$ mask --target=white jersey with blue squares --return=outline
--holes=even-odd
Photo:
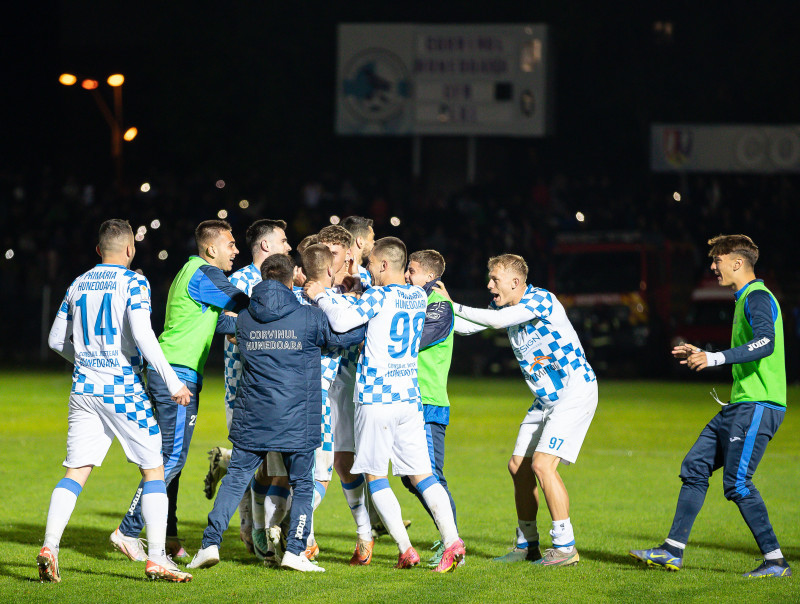
[[[341,358],[341,353],[340,349],[324,347],[321,350],[321,380],[322,402],[322,450],[327,451],[334,451],[331,416],[331,406],[328,396],[329,389],[338,372]],[[347,302],[355,299],[347,295],[337,299],[334,295],[338,293],[334,288],[327,288],[324,294],[337,304],[343,298]],[[302,288],[294,286],[293,291],[300,304],[316,304],[309,301]]]
[[[358,362],[355,400],[362,404],[421,403],[417,375],[417,358],[426,314],[427,296],[421,287],[395,284],[370,288],[349,308],[331,303],[342,296],[317,297],[317,303],[327,313],[334,331],[345,331],[368,322],[366,341]]]
[[[155,435],[159,431],[146,395],[141,375],[143,364],[143,357],[133,337],[129,312],[139,310],[151,311],[149,282],[145,277],[120,265],[99,264],[92,269],[81,275],[70,285],[58,312],[57,319],[65,320],[71,328],[70,338],[74,349],[74,364],[72,392],[76,394],[102,397],[106,403],[114,405],[116,412],[126,414],[129,419]]]
[[[372,277],[368,270],[364,266],[359,265],[358,270],[359,276],[362,286],[362,290],[365,291],[372,286]]]
[[[587,360],[577,334],[570,322],[564,308],[555,295],[547,290],[528,285],[523,296],[518,304],[497,309],[494,302],[490,303],[490,311],[458,306],[454,309],[457,315],[474,322],[495,327],[501,326],[485,320],[489,311],[507,329],[508,337],[527,384],[535,397],[534,405],[554,406],[567,387],[575,380],[581,383],[596,381],[596,375]]]
[[[242,375],[242,365],[239,350],[237,345],[224,338],[224,365],[225,399],[226,405],[232,409],[234,405],[238,385]],[[229,280],[236,288],[250,296],[254,287],[262,281],[260,271],[253,263],[236,271],[230,275]]]
[[[343,372],[345,381],[350,383],[354,380],[358,362],[363,346],[361,345],[350,346],[342,355],[340,372]],[[372,279],[371,275],[363,266],[359,266],[359,277],[361,281],[362,289],[364,292],[372,286]]]

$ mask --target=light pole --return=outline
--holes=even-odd
[[[130,128],[123,133],[122,85],[125,77],[121,74],[113,74],[107,78],[107,83],[113,89],[114,107],[113,113],[98,89],[99,85],[97,80],[85,78],[81,82],[81,87],[91,93],[97,105],[111,129],[111,155],[114,162],[117,187],[122,187],[123,169],[123,160],[122,143],[123,139],[127,141],[133,140],[138,132],[136,128]],[[71,86],[77,83],[78,77],[72,74],[64,73],[59,77],[59,81],[62,85]]]

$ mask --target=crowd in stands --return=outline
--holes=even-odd
[[[242,248],[245,227],[257,217],[286,219],[291,244],[329,224],[332,216],[363,215],[374,218],[376,236],[394,235],[403,239],[410,249],[437,248],[447,259],[447,281],[458,290],[481,290],[484,284],[488,256],[511,251],[526,257],[531,268],[530,281],[546,285],[547,269],[556,237],[565,233],[624,231],[689,243],[697,248],[694,268],[699,280],[706,265],[706,239],[720,233],[745,232],[761,247],[764,256],[757,273],[784,295],[782,301],[787,322],[787,340],[799,338],[800,272],[790,257],[800,215],[800,175],[651,175],[636,182],[601,174],[536,176],[517,186],[491,179],[452,193],[413,184],[400,188],[382,183],[379,179],[359,179],[328,173],[309,179],[261,181],[256,175],[244,182],[224,182],[214,175],[198,174],[181,177],[165,174],[153,178],[146,193],[139,183],[123,191],[70,178],[60,179],[47,172],[33,175],[0,174],[0,244],[0,299],[7,313],[20,319],[3,323],[0,360],[38,358],[40,351],[39,335],[43,317],[42,299],[49,285],[49,302],[43,310],[47,329],[70,279],[98,260],[93,250],[99,224],[109,217],[129,218],[135,232],[141,225],[147,229],[133,262],[151,281],[155,306],[165,301],[171,279],[193,249],[193,226],[224,211]],[[163,319],[163,308],[154,308],[153,324],[158,327]],[[18,335],[19,324],[31,326],[24,341]],[[242,253],[234,268],[246,263],[247,253]]]

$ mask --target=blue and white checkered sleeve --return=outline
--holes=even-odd
[[[245,277],[241,271],[237,271],[230,275],[229,280],[231,284],[241,291],[247,293],[248,285],[248,281]]]
[[[549,317],[552,312],[553,306],[552,294],[544,290],[537,290],[526,303],[526,307],[538,317],[543,318]]]
[[[69,286],[62,302],[57,313],[57,317],[63,319],[67,321],[71,321],[73,320],[70,303],[70,296],[73,289],[75,285],[76,280]]]
[[[72,315],[70,311],[69,296],[69,289],[63,300],[57,313],[57,317],[68,321],[72,321]]]
[[[376,315],[380,310],[385,299],[385,292],[381,289],[369,288],[362,296],[355,306],[362,315],[370,319]]]
[[[138,275],[128,282],[128,305],[132,311],[142,309],[152,313],[150,298],[150,286],[148,281],[144,276]]]

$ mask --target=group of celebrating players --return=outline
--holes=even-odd
[[[187,568],[206,568],[219,563],[221,538],[238,506],[242,540],[265,564],[309,572],[322,572],[313,528],[315,511],[323,499],[335,468],[355,522],[357,541],[350,565],[370,565],[377,525],[395,540],[399,553],[396,568],[410,568],[420,563],[388,480],[389,466],[429,512],[441,536],[429,565],[436,572],[452,571],[465,562],[466,548],[458,532],[455,504],[443,473],[445,431],[450,419],[447,387],[454,333],[468,335],[488,328],[505,329],[533,397],[509,461],[518,519],[514,548],[496,561],[567,567],[580,561],[569,513],[569,496],[557,468],[576,461],[598,403],[597,380],[563,307],[551,292],[528,284],[524,258],[509,253],[488,259],[490,308],[472,308],[453,302],[441,280],[446,263],[435,249],[408,253],[402,241],[392,236],[375,241],[371,219],[352,216],[302,240],[293,260],[283,220],[257,219],[245,232],[252,263],[225,278],[238,252],[230,224],[220,220],[203,221],[194,232],[198,249],[176,276],[168,294],[164,331],[157,340],[150,324],[150,286],[145,277],[129,269],[135,253],[134,235],[127,221],[109,220],[101,225],[97,250],[103,262],[76,279],[68,290],[50,333],[50,346],[75,365],[69,405],[66,472],[52,493],[44,542],[37,559],[40,580],[59,583],[58,551],[61,537],[91,469],[101,463],[116,435],[129,461],[138,464],[143,478],[123,519],[110,538],[112,545],[133,561],[144,562],[148,578],[179,582],[193,579],[172,560],[186,555],[177,531],[176,505],[179,481],[195,426],[206,359],[215,333],[225,334],[225,403],[231,449],[214,448],[205,491],[210,499],[223,475],[200,547]],[[541,486],[552,520],[552,547],[542,552],[536,521]],[[147,551],[138,535],[147,527]]]

